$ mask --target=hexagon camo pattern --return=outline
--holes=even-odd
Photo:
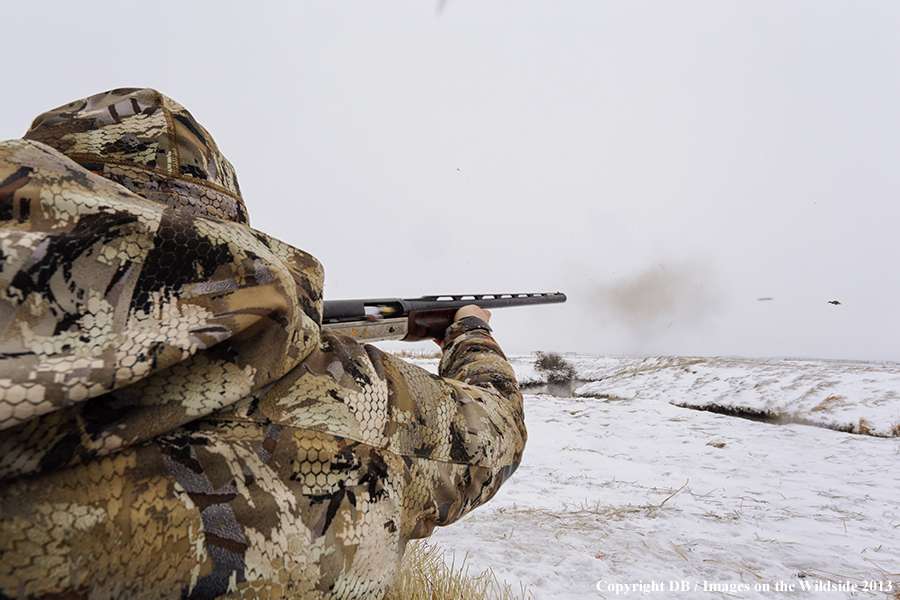
[[[0,598],[381,598],[389,588],[409,539],[425,536],[489,499],[520,461],[525,441],[521,399],[512,370],[485,326],[451,326],[446,335],[440,378],[349,338],[319,334],[323,273],[317,261],[306,253],[248,228],[233,209],[240,194],[231,167],[187,111],[155,91],[122,89],[73,103],[39,117],[32,128],[44,138],[0,143],[0,577]],[[111,168],[130,172],[129,179],[108,177]],[[231,210],[220,203],[223,194],[232,198]],[[133,182],[148,173],[145,187]]]
[[[76,101],[44,113],[35,119],[23,138],[40,142],[58,150],[91,171],[101,175],[148,199],[203,216],[245,223],[248,219],[233,166],[219,151],[213,139],[182,105],[152,89],[121,88]]]

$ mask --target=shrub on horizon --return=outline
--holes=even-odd
[[[548,383],[555,383],[572,380],[576,377],[576,371],[574,366],[560,355],[553,352],[544,352],[538,351],[536,355],[534,366],[537,371],[547,377]]]

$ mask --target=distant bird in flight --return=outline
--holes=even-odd
[[[840,304],[842,303],[836,300],[832,300],[827,302],[830,304],[835,305],[842,305]]]

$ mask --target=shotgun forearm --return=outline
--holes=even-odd
[[[409,299],[393,298],[325,301],[322,330],[341,333],[365,342],[392,340],[417,341],[443,337],[443,333],[452,322],[456,311],[463,306],[474,304],[487,309],[566,302],[565,293],[495,294],[431,296]]]

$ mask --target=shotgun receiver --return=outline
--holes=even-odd
[[[324,301],[322,330],[344,334],[364,342],[391,340],[416,341],[442,338],[446,329],[452,324],[455,313],[461,307],[474,304],[486,309],[566,302],[566,296],[562,293],[529,293],[525,294],[491,294],[469,295],[427,296],[410,299],[369,299]]]

